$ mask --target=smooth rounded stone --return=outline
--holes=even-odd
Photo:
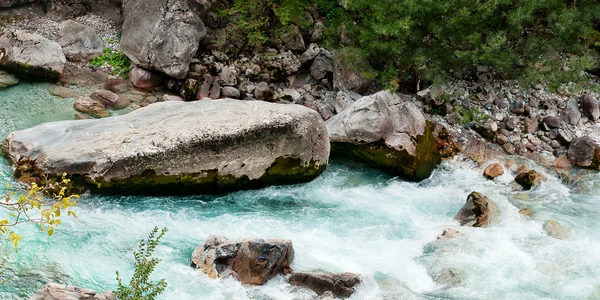
[[[94,29],[89,26],[71,20],[67,20],[60,23],[59,30],[59,37],[58,42],[62,48],[63,53],[69,61],[85,61],[103,54],[103,42]]]
[[[66,59],[59,44],[36,34],[28,33],[22,30],[17,30],[13,31],[5,31],[0,37],[0,67],[22,79],[47,81],[56,82],[63,72],[66,63]]]
[[[504,174],[504,168],[501,164],[497,163],[492,163],[485,168],[483,174],[487,179],[494,179]]]
[[[137,67],[133,67],[130,72],[130,79],[134,87],[140,90],[144,91],[148,91],[153,89],[158,86],[162,83],[162,77],[160,74]]]
[[[562,120],[571,125],[577,125],[579,121],[581,118],[581,113],[579,109],[577,100],[575,99],[571,99],[567,101],[567,104],[561,116]]]
[[[19,83],[19,79],[15,76],[4,71],[0,70],[0,89],[4,89],[11,86],[15,85]]]
[[[509,140],[507,136],[502,134],[498,134],[496,137],[499,144],[502,145],[503,145],[509,142]]]
[[[514,145],[510,143],[505,143],[507,144],[502,145],[502,149],[507,153],[513,155],[511,154],[515,154],[516,150]]]
[[[124,79],[120,77],[110,75],[104,85],[105,89],[115,93],[120,94],[127,92],[129,88],[128,82]]]
[[[556,158],[552,163],[552,167],[556,169],[562,169],[567,170],[572,169],[573,165],[570,160],[566,157],[564,156],[563,156]]]
[[[311,75],[312,77],[318,80],[324,79],[328,73],[332,73],[333,71],[333,63],[331,60],[321,56],[319,56],[314,59],[313,64],[312,64],[310,69]]]
[[[109,117],[110,114],[103,103],[86,96],[82,96],[77,98],[74,104],[74,107],[77,111],[88,114],[92,116],[100,118]]]
[[[544,116],[543,122],[545,125],[552,129],[556,129],[560,128],[561,124],[561,119],[555,116],[546,116],[545,118]]]
[[[585,94],[583,95],[582,95],[580,99],[581,105],[581,109],[584,115],[593,121],[597,120],[600,116],[600,110],[599,105],[596,99],[589,95]]]
[[[273,91],[269,88],[269,84],[268,83],[263,81],[263,82],[258,83],[255,87],[254,92],[254,97],[259,100],[266,100],[270,94],[272,98]]]
[[[297,286],[305,287],[310,289],[319,295],[323,295],[330,291],[334,296],[344,298],[350,297],[355,291],[356,287],[361,283],[361,275],[350,273],[340,273],[336,274],[332,273],[325,273],[321,272],[317,273],[307,272],[295,272],[290,276],[288,280],[290,284]]]
[[[524,113],[525,112],[525,108],[524,104],[520,101],[512,101],[510,105],[510,109],[511,113],[519,115]]]
[[[66,87],[57,85],[52,85],[48,87],[48,91],[51,95],[59,97],[64,99],[69,98],[75,98],[77,97],[77,93],[70,89]]]
[[[494,203],[485,196],[477,192],[472,192],[468,197],[466,203],[455,216],[454,219],[458,221],[461,226],[478,227],[485,227],[490,226],[497,211]]]
[[[116,109],[122,109],[130,105],[130,101],[127,97],[122,97],[110,91],[106,90],[97,90],[90,95],[91,99],[99,101],[105,106],[109,108]]]
[[[545,223],[543,227],[547,234],[552,237],[558,239],[567,239],[568,237],[568,231],[559,223],[553,220],[550,220]]]
[[[244,284],[261,285],[279,274],[287,274],[291,273],[290,265],[293,261],[294,257],[294,252],[291,240],[271,239],[254,239],[230,240],[221,236],[210,236],[194,250],[191,260],[191,266],[195,268],[200,269],[211,278],[226,278],[232,276]]]
[[[572,161],[578,166],[586,168],[590,168],[595,169],[600,167],[600,148],[595,140],[588,136],[584,136],[579,138],[574,139],[570,145],[568,151],[568,158]]]
[[[112,292],[108,291],[98,294],[94,290],[71,286],[53,283],[48,283],[45,285],[33,295],[28,300],[116,300],[115,296]]]
[[[431,132],[421,111],[413,102],[407,101],[410,96],[399,96],[388,91],[383,91],[373,95],[362,98],[337,115],[330,118],[327,122],[327,126],[332,144],[332,152],[359,160],[376,167],[380,168],[409,180],[418,181],[428,178],[436,166],[442,161]]]
[[[442,233],[442,234],[437,237],[437,240],[440,240],[453,239],[455,238],[464,236],[465,235],[461,232],[457,230],[450,228],[446,228]]]
[[[8,138],[8,153],[14,164],[20,166],[14,175],[21,181],[60,178],[64,172],[74,179],[71,184],[79,191],[88,189],[94,192],[126,194],[211,194],[272,185],[293,184],[307,182],[315,178],[323,172],[328,162],[330,146],[325,124],[318,113],[299,105],[225,99],[226,100],[184,102],[173,101],[156,103],[124,115],[95,120],[54,122],[11,133]],[[83,96],[84,101],[92,101],[101,108],[101,103]]]
[[[230,66],[228,67],[224,67],[219,74],[217,78],[217,82],[222,86],[235,86],[237,83],[237,72],[235,68],[236,67]]]
[[[529,190],[534,187],[538,187],[543,182],[547,181],[546,177],[540,173],[534,170],[530,170],[530,171],[523,172],[519,174],[515,177],[515,182],[522,186],[524,190]]]
[[[533,212],[529,209],[528,208],[524,208],[524,209],[519,210],[519,214],[523,215],[521,216],[529,217],[533,216]]]
[[[161,98],[163,102],[170,101],[182,101],[184,100],[180,97],[175,95],[170,95],[166,94],[161,97],[163,98]]]
[[[124,0],[123,11],[124,21],[122,29],[121,49],[135,64],[147,69],[160,71],[174,78],[183,79],[188,73],[190,63],[197,51],[201,38],[206,35],[207,30],[201,19],[195,11],[188,6],[190,1],[182,0]]]
[[[217,99],[221,97],[221,93],[222,89],[219,83],[214,81],[209,92],[209,98],[213,99]]]
[[[225,86],[227,87],[223,87],[221,91],[223,96],[227,98],[239,99],[241,95],[240,91],[237,88],[229,86]]]

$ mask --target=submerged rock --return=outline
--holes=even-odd
[[[558,239],[564,239],[568,238],[568,234],[566,229],[559,223],[555,221],[551,220],[545,223],[543,227],[547,234],[552,237]]]
[[[334,296],[346,298],[351,296],[355,291],[355,287],[361,283],[361,279],[360,275],[349,273],[342,273],[338,274],[328,273],[308,273],[298,272],[291,275],[289,279],[290,284],[298,286],[302,286],[312,290],[319,295],[323,295],[328,292],[332,292]]]
[[[311,181],[326,169],[329,155],[329,142],[325,125],[318,113],[298,105],[273,104],[260,101],[227,100],[187,102],[172,101],[156,103],[125,115],[97,120],[67,121],[48,123],[24,130],[11,133],[7,139],[10,158],[18,167],[14,177],[23,181],[57,178],[65,172],[71,176],[74,187],[102,192],[126,194],[187,194],[220,193],[239,189],[263,187],[269,185],[292,184]]]
[[[19,82],[18,78],[17,78],[13,75],[0,70],[0,89],[4,89],[11,86],[18,84]]]
[[[530,171],[520,173],[520,174],[515,177],[515,182],[522,186],[525,190],[529,190],[534,187],[538,187],[541,183],[547,181],[547,179],[545,176],[534,170],[530,170]]]
[[[77,111],[88,114],[92,116],[101,118],[110,116],[110,114],[103,103],[97,100],[93,99],[89,97],[82,96],[77,98],[74,104],[74,107]]]
[[[428,178],[441,159],[431,132],[421,111],[411,102],[405,101],[399,96],[386,91],[362,98],[348,107],[339,114],[328,120],[327,126],[332,144],[332,151],[380,168],[410,180],[417,181]]]
[[[442,233],[442,234],[437,237],[437,240],[443,240],[452,239],[463,236],[465,235],[461,232],[457,230],[450,228],[446,228]]]
[[[115,109],[122,109],[126,107],[130,104],[130,100],[128,98],[120,96],[110,91],[106,90],[97,90],[90,95],[90,98],[96,100],[100,102],[107,107]]]
[[[494,203],[490,201],[487,197],[477,192],[473,192],[468,196],[466,204],[463,207],[457,214],[454,218],[459,221],[461,226],[482,227],[486,227],[490,225],[491,220],[495,213],[496,209]]]
[[[26,79],[48,81],[57,81],[64,69],[66,63],[66,59],[59,44],[36,34],[32,34],[21,30],[7,31],[0,35],[0,68],[8,71],[20,78]]]
[[[92,290],[71,286],[64,285],[53,283],[49,283],[45,285],[33,295],[28,300],[114,300],[116,299],[115,295],[111,292],[107,291],[99,294]]]
[[[489,165],[484,169],[484,176],[488,179],[494,179],[504,174],[504,168],[501,164],[497,163],[493,163]]]
[[[227,238],[219,236],[211,236],[196,248],[192,255],[192,267],[200,269],[211,278],[225,278],[230,276],[234,277],[244,284],[248,284],[261,285],[270,279],[281,273],[288,274],[291,272],[290,265],[294,258],[294,252],[291,241],[278,239],[267,239],[269,240],[258,239],[228,240]]]
[[[182,79],[187,75],[190,63],[198,48],[200,39],[206,35],[207,29],[197,13],[188,6],[190,1],[178,0],[130,0],[124,1],[123,10],[124,20],[122,32],[121,49],[137,65],[149,69],[157,70],[177,79]]]

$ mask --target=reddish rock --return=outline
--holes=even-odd
[[[515,182],[522,186],[525,190],[529,190],[534,187],[538,187],[541,183],[547,181],[547,179],[545,176],[534,170],[529,170],[531,171],[524,172],[520,174],[515,177]]]
[[[88,114],[95,117],[106,117],[110,116],[110,114],[104,105],[99,101],[92,99],[89,97],[82,96],[77,99],[74,104],[74,107],[77,111]]]
[[[497,163],[492,163],[486,167],[483,173],[484,176],[488,179],[493,179],[500,176],[504,174],[504,168],[501,164]]]
[[[130,78],[132,83],[134,87],[140,90],[147,91],[151,90],[160,85],[162,81],[162,77],[160,74],[143,69],[135,67],[130,71]]]
[[[495,205],[485,196],[477,192],[472,192],[468,197],[467,202],[454,218],[459,221],[461,226],[480,227],[485,227],[489,226],[491,219],[495,212]]]

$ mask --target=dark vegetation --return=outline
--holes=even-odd
[[[319,42],[336,50],[347,58],[345,63],[369,63],[376,72],[367,75],[376,78],[383,87],[411,87],[449,78],[475,79],[477,74],[484,73],[503,79],[518,79],[525,83],[543,83],[556,87],[562,83],[581,80],[583,71],[596,69],[600,44],[600,1],[594,0],[483,0],[340,0],[231,0],[218,3],[213,8],[226,26],[228,34],[219,42],[223,44],[237,42],[237,51],[253,51],[257,48],[278,46],[291,25],[296,25],[305,35],[317,25],[311,19],[322,22],[325,41]]]

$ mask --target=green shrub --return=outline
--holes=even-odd
[[[118,289],[114,292],[117,300],[153,300],[159,295],[163,293],[167,286],[166,280],[162,279],[156,283],[149,281],[149,277],[160,261],[160,259],[153,257],[153,253],[158,245],[160,240],[167,231],[167,228],[163,228],[160,234],[156,236],[158,232],[158,227],[155,227],[146,241],[142,240],[137,251],[134,252],[135,264],[135,270],[128,287],[124,285],[118,271],[116,272],[118,284]]]
[[[109,73],[112,75],[116,75],[127,79],[127,75],[131,69],[131,60],[120,50],[116,51],[111,48],[104,48],[104,54],[98,57],[96,57],[90,60],[90,65],[93,67],[103,67],[107,66],[111,69]]]

